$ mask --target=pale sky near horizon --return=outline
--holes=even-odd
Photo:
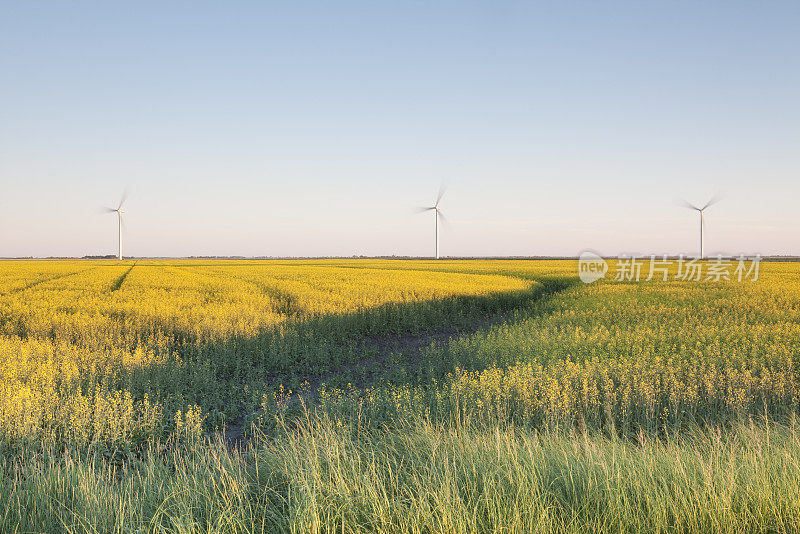
[[[676,204],[677,197],[700,205],[717,192],[725,198],[707,212],[706,253],[800,254],[800,2],[411,2],[3,2],[0,20],[0,257],[102,254],[116,253],[116,219],[99,208],[115,204],[127,187],[125,253],[137,256],[236,255],[254,256],[433,255],[433,216],[413,210],[432,203],[443,180],[449,186],[441,206],[450,223],[440,231],[443,255],[575,255],[587,248],[604,254],[697,253],[698,215]]]

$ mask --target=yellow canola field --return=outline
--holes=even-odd
[[[531,283],[507,276],[413,270],[397,270],[261,262],[164,262],[122,264],[94,262],[29,262],[27,276],[20,262],[0,263],[0,280],[11,279],[16,290],[0,297],[0,331],[9,336],[65,341],[86,347],[120,347],[143,337],[150,341],[175,334],[193,336],[202,340],[218,339],[227,336],[248,336],[293,317],[303,318],[353,312],[391,303],[422,302],[456,296],[481,295],[526,289]],[[33,287],[18,290],[33,282]]]
[[[325,316],[346,314],[394,304],[421,303],[451,297],[485,295],[526,290],[532,283],[512,277],[487,274],[393,270],[350,265],[317,265],[307,262],[238,261],[56,261],[0,262],[0,439],[36,439],[46,435],[86,443],[99,440],[116,443],[136,435],[147,436],[163,425],[161,407],[141,394],[142,390],[164,395],[161,388],[175,389],[169,396],[178,402],[187,396],[201,400],[215,379],[183,361],[179,348],[188,342],[201,350],[206,343],[232,339],[249,339],[280,325]],[[207,367],[221,369],[234,354],[214,352]],[[190,406],[188,413],[174,417],[176,424],[198,419],[198,408]],[[133,395],[126,387],[136,387],[140,394]]]

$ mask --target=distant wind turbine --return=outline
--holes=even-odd
[[[439,259],[439,219],[446,220],[439,207],[442,198],[446,190],[444,186],[441,186],[434,205],[429,207],[423,207],[418,210],[420,212],[434,211],[435,215],[435,259]]]
[[[702,208],[696,206],[684,200],[682,202],[683,205],[688,208],[699,212],[700,216],[700,259],[704,259],[704,254],[703,233],[705,225],[704,213],[706,209],[719,202],[720,198],[717,194],[709,200]]]
[[[105,211],[108,213],[116,213],[118,217],[118,261],[123,259],[122,227],[122,214],[125,212],[122,208],[127,196],[127,193],[123,193],[117,209],[105,207]]]

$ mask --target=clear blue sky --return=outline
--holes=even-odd
[[[413,209],[432,202],[443,179],[450,184],[442,205],[450,223],[441,233],[443,255],[576,254],[587,247],[605,254],[697,252],[697,217],[674,203],[677,196],[699,204],[718,191],[726,197],[708,213],[707,253],[800,253],[800,2],[347,2],[178,2],[3,2],[0,34],[0,256],[109,254],[116,250],[116,220],[97,208],[116,202],[125,187],[129,193],[125,252],[134,255],[268,255],[433,254],[433,218]]]

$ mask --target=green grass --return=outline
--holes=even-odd
[[[476,428],[411,420],[392,430],[358,427],[320,417],[295,421],[271,438],[258,437],[245,452],[230,451],[219,441],[149,449],[136,460],[117,464],[101,457],[75,457],[65,453],[41,452],[1,464],[5,474],[0,483],[0,531],[127,532],[336,532],[432,533],[467,532],[795,532],[800,530],[800,429],[772,424],[740,424],[728,429],[697,429],[661,439],[608,437],[600,434],[550,435],[513,427]]]

